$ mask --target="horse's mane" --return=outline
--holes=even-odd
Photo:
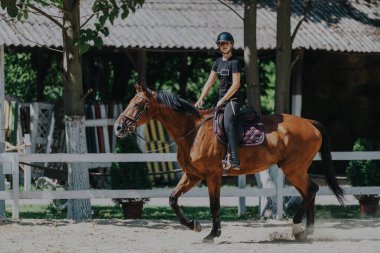
[[[197,109],[190,103],[180,97],[179,95],[170,93],[165,91],[158,91],[157,94],[157,102],[168,107],[169,108],[182,113],[194,115],[198,117],[202,116],[201,115]]]

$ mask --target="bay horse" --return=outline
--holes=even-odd
[[[177,160],[184,173],[178,184],[169,197],[170,205],[182,224],[195,231],[202,231],[199,221],[188,219],[183,212],[178,204],[178,198],[202,180],[206,181],[209,193],[210,207],[212,218],[212,230],[202,241],[207,242],[213,242],[215,237],[221,236],[221,227],[219,215],[220,203],[220,193],[223,170],[221,161],[226,153],[226,146],[218,141],[213,131],[213,124],[210,115],[212,115],[213,109],[199,111],[194,106],[177,95],[163,91],[154,91],[142,85],[135,84],[136,94],[114,124],[115,135],[121,138],[135,131],[137,127],[148,122],[152,119],[160,121],[178,147]],[[239,147],[239,154],[241,165],[241,170],[229,170],[232,176],[257,173],[266,169],[276,163],[282,170],[287,179],[298,191],[302,197],[303,201],[300,208],[293,217],[293,234],[297,239],[313,233],[315,210],[315,197],[319,188],[317,184],[311,180],[307,172],[316,154],[320,151],[323,164],[325,177],[328,185],[341,204],[343,204],[344,194],[342,188],[338,185],[332,163],[331,154],[326,129],[319,122],[287,114],[273,114],[275,115],[262,116],[261,120],[265,127],[265,139],[263,143],[257,146]],[[301,225],[302,219],[306,212],[306,230]]]

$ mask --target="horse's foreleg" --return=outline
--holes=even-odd
[[[212,229],[209,235],[204,238],[203,241],[204,242],[208,243],[213,242],[215,237],[219,237],[221,234],[221,225],[219,216],[220,204],[220,191],[222,179],[221,176],[215,176],[207,178],[207,184],[209,193],[210,203],[210,208],[213,221],[212,224]]]
[[[202,179],[197,177],[191,176],[186,175],[188,174],[184,174],[174,190],[171,194],[169,198],[169,203],[173,210],[177,216],[181,224],[186,226],[190,229],[198,232],[201,231],[201,226],[199,222],[194,220],[188,220],[188,219],[178,204],[178,198],[185,193],[191,189],[195,184],[201,180]]]

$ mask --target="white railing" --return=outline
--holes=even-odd
[[[19,219],[19,199],[84,199],[88,198],[92,199],[97,198],[137,198],[141,197],[158,198],[168,197],[172,190],[168,189],[140,190],[91,190],[69,191],[31,191],[27,189],[21,192],[19,190],[19,162],[81,162],[87,163],[116,162],[132,162],[165,161],[176,161],[176,153],[162,154],[65,154],[33,154],[1,153],[0,160],[3,164],[3,170],[4,174],[12,174],[12,191],[0,191],[0,200],[12,200],[12,218]],[[278,180],[276,188],[263,189],[253,188],[236,188],[222,189],[221,193],[221,197],[277,196],[278,203],[282,203],[282,196],[299,196],[299,193],[292,187],[283,187],[283,181]],[[332,152],[333,160],[380,160],[380,152],[377,151],[373,152]],[[343,187],[347,195],[376,194],[380,194],[380,187]],[[207,189],[194,188],[182,197],[208,197]],[[317,195],[333,195],[333,193],[326,187],[321,187]],[[282,217],[282,209],[279,209],[281,213],[277,214],[278,217]],[[319,154],[314,160],[320,160]],[[29,177],[24,180],[30,180]]]

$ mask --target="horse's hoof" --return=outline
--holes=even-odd
[[[192,229],[196,232],[201,232],[202,228],[202,227],[199,221],[195,220],[194,219],[193,224],[194,228]]]
[[[305,240],[307,236],[307,234],[306,234],[304,229],[301,224],[293,224],[293,232],[292,230],[293,236],[294,236],[296,240]]]
[[[307,235],[312,235],[314,232],[314,227],[312,224],[311,226],[307,226],[305,232]]]
[[[213,244],[214,242],[214,236],[213,236],[210,234],[201,241],[204,243]]]

